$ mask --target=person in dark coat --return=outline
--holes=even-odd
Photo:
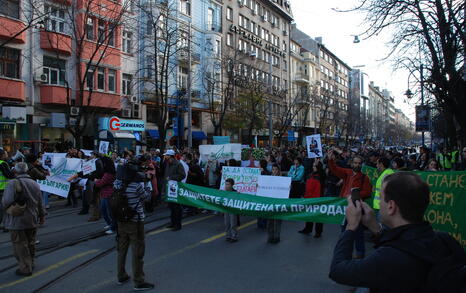
[[[384,293],[392,293],[425,292],[423,288],[428,271],[431,267],[430,261],[436,262],[450,255],[450,248],[445,244],[440,235],[435,233],[430,224],[423,221],[423,216],[429,204],[429,187],[416,173],[401,171],[386,176],[382,182],[380,213],[381,225],[377,221],[374,211],[365,202],[348,200],[348,207],[346,211],[347,226],[335,247],[329,275],[331,279],[341,284],[358,287],[370,288],[371,292]],[[357,229],[361,222],[375,235],[375,250],[369,256],[359,259],[352,259],[352,247]],[[399,244],[408,247],[417,257],[399,249]],[[457,250],[459,245],[455,240],[446,234],[443,234],[455,244]]]
[[[164,154],[165,167],[164,172],[164,185],[163,192],[166,192],[166,186],[170,180],[181,182],[186,176],[184,168],[181,164],[175,157],[175,152],[172,150],[167,150]],[[171,211],[171,224],[167,227],[172,229],[174,231],[179,231],[182,227],[181,221],[182,219],[182,209],[180,204],[174,203],[168,203],[169,207]]]

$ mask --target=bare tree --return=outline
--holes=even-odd
[[[146,20],[145,27],[145,36],[143,36],[146,46],[142,48],[140,53],[145,55],[145,65],[141,68],[144,77],[139,82],[143,84],[145,98],[145,102],[148,106],[148,111],[154,119],[159,131],[160,139],[164,139],[166,135],[167,130],[170,126],[169,116],[170,104],[173,104],[173,100],[177,99],[177,105],[185,95],[187,87],[187,77],[190,64],[188,64],[188,53],[190,49],[190,42],[191,34],[188,23],[182,23],[178,17],[177,4],[175,1],[161,1],[159,2],[149,1],[139,6]]]
[[[452,139],[464,145],[466,141],[466,116],[463,112],[466,108],[465,87],[465,52],[466,34],[464,29],[465,23],[465,2],[454,0],[421,0],[410,1],[392,0],[388,1],[382,0],[360,0],[360,5],[353,10],[363,11],[366,15],[365,24],[369,27],[364,35],[368,38],[376,35],[383,31],[388,31],[392,33],[391,43],[392,49],[388,57],[392,57],[395,62],[397,68],[407,68],[417,79],[417,85],[421,82],[419,72],[422,64],[424,71],[424,76],[422,80],[429,92],[431,92],[441,110],[446,112],[446,116],[452,115],[452,124],[449,128],[455,128],[456,137]]]

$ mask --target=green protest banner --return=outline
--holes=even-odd
[[[271,198],[207,188],[173,181],[170,181],[167,185],[167,194],[166,201],[211,210],[227,213],[238,214],[255,217],[308,222],[315,222],[341,224],[343,221],[347,204],[346,199],[337,197],[306,198],[298,199],[285,199]]]
[[[425,220],[431,223],[434,229],[441,231],[447,232],[451,235],[466,249],[466,172],[457,172],[453,171],[443,172],[425,172],[417,171],[416,174],[420,175],[423,180],[430,186],[430,204],[424,216]],[[378,176],[376,168],[364,166],[363,171],[370,179],[374,187]]]

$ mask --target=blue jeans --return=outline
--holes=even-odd
[[[44,207],[48,205],[49,203],[49,195],[50,193],[43,191],[42,192],[42,199]]]
[[[107,198],[101,198],[100,205],[100,209],[101,213],[103,216],[106,223],[111,226],[111,230],[113,230],[114,232],[115,226],[115,222],[112,217],[109,204],[109,199]]]
[[[356,251],[356,257],[361,257],[361,258],[365,256],[365,251],[364,232],[364,227],[361,223],[359,225],[355,232],[355,240],[354,247]],[[344,224],[340,227],[342,227],[341,231],[344,232],[346,229],[347,223],[346,218]]]

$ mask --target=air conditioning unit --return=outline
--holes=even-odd
[[[122,109],[121,116],[125,118],[130,118],[131,116],[131,109]]]
[[[35,77],[34,78],[35,81],[39,83],[48,83],[48,75],[41,73],[36,73]]]
[[[129,99],[131,103],[136,104],[134,103],[139,103],[139,100],[137,96],[131,96]]]
[[[288,36],[288,31],[287,30],[283,30],[283,34],[284,36]]]
[[[140,112],[140,108],[139,104],[133,104],[132,111],[132,117],[135,118],[142,118],[139,116],[141,116]]]
[[[251,51],[250,53],[250,57],[252,57],[256,58],[256,52],[255,51]]]
[[[266,22],[266,17],[267,16],[263,15],[261,17],[262,22]]]
[[[245,5],[245,3],[244,5],[243,0],[238,0],[238,3],[240,7],[246,6]]]
[[[70,116],[78,116],[80,113],[80,108],[78,107],[71,107],[70,110]]]

